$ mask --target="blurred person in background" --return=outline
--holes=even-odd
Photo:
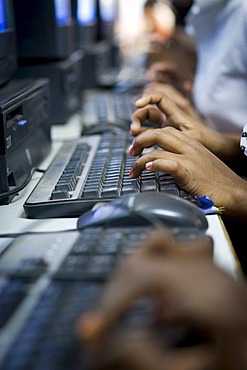
[[[146,0],[143,7],[144,12],[144,16],[146,24],[146,32],[148,36],[150,44],[154,44],[152,43],[162,44],[166,42],[171,36],[173,34],[176,21],[175,15],[170,5],[170,1],[162,0]]]
[[[165,59],[159,65],[155,64],[151,65],[148,74],[150,81],[172,84],[173,79],[175,82],[174,87],[178,90],[191,101],[196,111],[202,118],[206,125],[224,133],[239,135],[246,120],[247,114],[246,98],[247,92],[247,2],[240,0],[195,0],[186,18],[186,31],[195,42],[196,58],[195,74],[189,83],[186,75],[183,81],[183,76],[179,67],[174,59],[174,64],[171,78],[167,77],[169,70],[167,70]],[[178,87],[176,83],[176,72],[179,77],[180,82],[180,86],[186,86],[185,90]],[[163,89],[162,85],[152,85],[150,88]],[[186,61],[186,54],[183,59]],[[166,91],[166,85],[163,91]],[[171,97],[171,91],[169,93]]]
[[[171,4],[175,14],[176,18],[176,25],[179,25],[184,26],[185,24],[185,19],[192,5],[193,0],[171,0]]]
[[[161,91],[169,95],[178,106],[192,119],[197,121],[214,130],[211,136],[214,140],[214,149],[218,152],[222,149],[221,141],[238,142],[242,134],[242,129],[246,123],[247,113],[247,106],[246,102],[247,88],[247,2],[240,0],[195,0],[186,19],[186,30],[194,38],[197,52],[195,74],[194,78],[190,84],[187,78],[183,78],[180,68],[176,68],[175,60],[172,72],[172,78],[167,78],[168,73],[165,61],[163,71],[161,64],[158,70],[155,65],[150,67],[150,75],[153,82],[146,86],[146,93],[154,91]],[[222,217],[235,249],[240,259],[246,266],[247,256],[246,248],[244,244],[246,223],[239,222],[239,220],[223,214]],[[139,131],[138,127],[134,124],[131,129],[132,134],[137,135]],[[178,89],[177,79],[183,88]],[[246,178],[246,173],[241,173],[241,177]],[[219,141],[217,132],[222,133]],[[238,162],[231,164],[236,166]],[[191,131],[186,134],[192,135]],[[202,143],[205,145],[205,138]]]
[[[147,61],[147,79],[153,83],[153,89],[158,82],[162,84],[156,86],[161,89],[163,83],[171,85],[184,95],[190,98],[191,94],[193,78],[194,78],[196,62],[196,52],[194,40],[192,37],[188,36],[184,29],[184,19],[191,5],[191,0],[174,0],[167,3],[174,15],[175,19],[175,23],[172,34],[161,42],[150,43],[149,48],[149,53]],[[181,9],[185,9],[184,12],[181,13]],[[166,22],[164,17],[163,22],[164,24]],[[151,87],[149,83],[147,87]]]

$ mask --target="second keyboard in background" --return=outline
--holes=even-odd
[[[81,114],[82,124],[82,132],[86,134],[87,132],[100,131],[104,130],[104,128],[114,127],[129,131],[131,120],[131,116],[136,109],[135,106],[135,101],[140,97],[142,93],[141,91],[133,90],[123,92],[112,90],[110,91],[95,91],[88,93],[84,96]],[[146,120],[143,124],[146,126],[154,126],[154,124]]]

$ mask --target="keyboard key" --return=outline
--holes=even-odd
[[[69,192],[66,190],[54,190],[51,194],[51,200],[57,200],[66,199],[70,198]]]
[[[178,187],[174,184],[168,184],[170,185],[162,186],[160,188],[160,192],[164,192],[170,194],[170,195],[179,196],[179,191]]]

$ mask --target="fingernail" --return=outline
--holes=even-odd
[[[87,314],[80,318],[78,322],[77,329],[80,336],[84,341],[89,343],[95,341],[97,341],[99,334],[101,330],[102,322],[101,317],[100,317],[93,315]]]
[[[151,170],[153,165],[153,162],[147,162],[145,167],[147,170]]]
[[[136,100],[136,104],[138,104],[142,102],[143,101],[143,97],[141,97]]]
[[[134,151],[134,145],[132,144],[129,149],[129,154],[131,154],[132,155]]]

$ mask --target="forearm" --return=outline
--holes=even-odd
[[[236,183],[234,188],[230,189],[229,190],[228,199],[227,204],[223,205],[221,205],[225,207],[225,212],[229,215],[237,218],[245,222],[247,222],[247,183],[245,179],[239,178],[237,183]]]
[[[223,135],[223,134],[207,128],[207,132],[202,133],[202,142],[204,146],[205,146],[213,153],[231,168],[239,173],[243,173],[245,168],[247,169],[247,159],[243,153],[240,148],[240,135]]]
[[[225,134],[225,141],[230,144],[229,145],[228,150],[230,151],[231,155],[230,157],[229,155],[225,162],[226,163],[234,170],[239,174],[243,176],[247,176],[247,159],[244,153],[241,149],[240,147],[240,143],[241,133],[239,134]]]
[[[247,328],[245,323],[242,327],[234,330],[224,330],[218,335],[217,342],[217,346],[219,353],[219,363],[217,369],[222,370],[232,370],[247,369],[247,350],[246,352],[247,344]]]

